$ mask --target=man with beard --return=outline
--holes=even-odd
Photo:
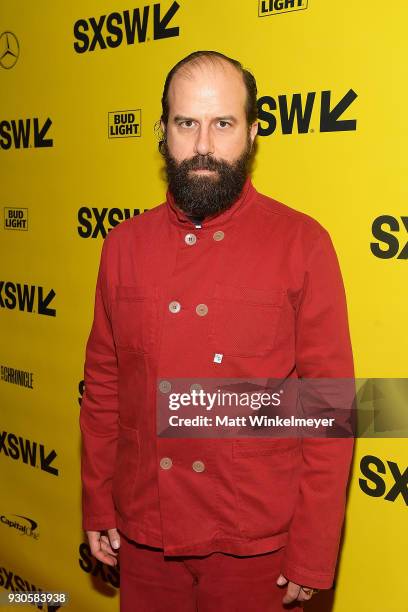
[[[332,587],[344,513],[345,493],[353,447],[352,439],[245,438],[231,439],[161,437],[157,435],[156,394],[168,397],[176,378],[283,378],[354,377],[344,289],[336,255],[327,231],[314,219],[256,191],[249,174],[257,128],[257,91],[254,76],[237,61],[215,51],[196,51],[177,63],[168,74],[163,91],[160,148],[165,160],[168,182],[166,202],[114,228],[104,241],[97,283],[94,320],[86,348],[85,387],[80,419],[82,438],[83,523],[94,557],[114,567],[120,559],[121,611],[273,611],[300,608],[316,589]]]

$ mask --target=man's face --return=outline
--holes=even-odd
[[[248,127],[245,110],[246,88],[241,75],[232,65],[225,61],[213,63],[203,61],[195,65],[189,64],[179,70],[173,78],[169,88],[169,115],[167,127],[162,122],[162,128],[166,133],[166,142],[163,148],[169,185],[178,206],[188,214],[203,216],[216,214],[228,208],[240,194],[247,175],[252,146],[257,130],[257,121]]]

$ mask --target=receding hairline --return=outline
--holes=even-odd
[[[178,68],[173,75],[169,88],[174,79],[178,75],[183,78],[190,79],[194,78],[194,73],[195,69],[204,69],[210,67],[215,69],[219,67],[225,70],[231,67],[235,72],[235,73],[241,77],[242,83],[245,88],[245,83],[242,72],[241,70],[227,59],[216,55],[201,55],[201,56],[193,58]]]
[[[178,73],[180,77],[194,79],[194,73],[197,67],[220,67],[226,72],[228,68],[227,64],[230,64],[242,77],[235,82],[242,82],[246,91],[244,107],[248,127],[257,121],[258,115],[257,98],[257,87],[255,78],[251,71],[243,66],[241,62],[222,53],[215,51],[207,51],[203,50],[192,52],[174,65],[168,73],[165,80],[161,101],[162,107],[162,111],[160,119],[160,124],[162,129],[161,138],[159,142],[159,151],[162,152],[161,147],[166,141],[166,128],[171,114],[170,107],[170,96],[174,90],[171,86],[174,78]],[[233,78],[233,72],[229,71],[229,75]]]

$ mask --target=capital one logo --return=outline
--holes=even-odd
[[[273,97],[266,95],[259,98],[257,102],[259,120],[265,122],[266,126],[260,124],[258,131],[259,136],[268,136],[276,132],[279,122],[282,134],[293,134],[295,131],[300,134],[311,132],[324,132],[355,131],[357,122],[355,118],[343,118],[343,116],[358,96],[352,88],[341,97],[334,96],[330,90],[325,90],[319,93],[310,91],[306,94],[297,93],[290,95],[280,95]],[[312,125],[312,118],[316,119],[317,126]]]
[[[37,539],[39,538],[38,528],[38,524],[33,518],[27,517],[23,515],[13,514],[0,514],[0,523],[9,528],[14,529],[20,534]]]
[[[160,3],[156,3],[152,6],[147,5],[142,8],[137,8],[120,12],[113,12],[107,15],[102,15],[96,18],[92,17],[77,20],[74,25],[74,50],[78,53],[91,52],[97,49],[116,48],[123,44],[132,45],[136,43],[143,43],[149,40],[157,40],[179,36],[179,27],[171,24],[180,6],[175,0],[166,11]]]

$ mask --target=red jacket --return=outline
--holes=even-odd
[[[86,348],[85,387],[80,416],[82,452],[83,529],[100,530],[116,527],[138,542],[163,548],[166,555],[204,555],[216,551],[245,555],[266,552],[286,545],[283,573],[294,582],[319,588],[332,587],[344,514],[346,489],[353,447],[353,439],[171,439],[156,436],[156,387],[175,377],[298,378],[354,377],[344,289],[337,258],[328,232],[314,219],[256,191],[249,177],[239,198],[227,211],[204,220],[201,229],[176,208],[170,190],[164,203],[115,227],[104,240],[96,289],[94,320]],[[214,353],[223,353],[222,363],[214,363]],[[273,297],[274,309],[261,307]],[[195,470],[197,460],[204,462],[205,470]]]

